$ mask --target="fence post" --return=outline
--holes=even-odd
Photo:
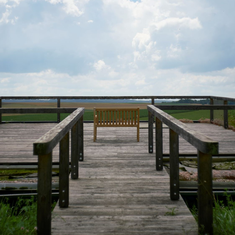
[[[199,151],[198,152],[198,221],[199,231],[203,232],[203,234],[208,234],[212,235],[213,233],[213,205],[212,184],[212,157],[210,154],[206,154]]]
[[[224,128],[227,129],[228,129],[228,109],[224,109]],[[224,105],[228,105],[228,101],[226,100],[224,100]]]
[[[153,153],[153,116],[149,111],[148,113],[148,141],[149,153]]]
[[[71,178],[74,179],[78,179],[79,164],[78,159],[78,123],[77,121],[73,127],[72,126],[71,133]]]
[[[162,133],[162,122],[157,118],[156,117],[155,128],[155,141],[156,147],[155,145],[156,149],[156,170],[159,171],[163,169],[163,150]]]
[[[42,155],[38,155],[38,190],[37,209],[38,207],[37,214],[37,234],[42,235],[50,235],[51,233],[51,202],[52,180],[52,153],[48,153],[50,154]]]
[[[212,123],[214,119],[214,111],[212,108],[210,111],[210,123]],[[214,102],[213,98],[210,98],[210,105],[213,105],[214,103]]]
[[[62,208],[67,208],[69,204],[69,131],[63,138],[60,142],[60,149],[59,172],[59,206]]]
[[[154,98],[151,98],[151,104],[154,105]]]
[[[78,151],[79,161],[83,161],[84,159],[84,137],[83,122],[83,115],[78,121],[78,127],[77,125],[78,129]]]
[[[57,98],[57,108],[60,108],[60,98]],[[60,113],[57,113],[57,123],[61,122],[60,121]]]
[[[179,200],[179,141],[178,134],[172,130],[170,128],[169,132],[170,136],[170,194],[171,200]]]
[[[0,113],[0,125],[2,122],[2,113]],[[2,108],[2,99],[0,97],[0,108]]]

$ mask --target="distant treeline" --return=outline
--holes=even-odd
[[[177,101],[171,101],[171,103],[175,103],[186,104],[210,104],[210,101],[207,99],[196,100],[192,99],[181,99]],[[161,103],[165,103],[167,102],[163,102]]]

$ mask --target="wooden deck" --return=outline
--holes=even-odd
[[[53,212],[52,229],[52,234],[110,234],[197,234],[197,224],[182,199],[178,201],[171,201],[169,193],[169,177],[165,170],[159,172],[155,171],[155,155],[148,153],[147,137],[148,135],[147,124],[141,124],[140,135],[140,142],[136,142],[136,128],[99,128],[97,141],[93,142],[93,124],[84,124],[84,155],[85,161],[79,163],[79,180],[70,180],[70,204],[69,208],[61,209],[57,206]],[[2,124],[0,127],[0,163],[12,162],[16,163],[33,162],[37,162],[37,156],[32,155],[33,146],[32,143],[56,124]],[[209,124],[187,124],[219,142],[220,149],[220,153],[235,153],[235,132],[230,130],[226,130],[221,127]],[[196,150],[180,138],[180,153],[196,153]],[[169,153],[168,140],[168,128],[164,128],[164,153]],[[53,152],[53,161],[58,161],[58,149]]]

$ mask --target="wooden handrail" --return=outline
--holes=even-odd
[[[69,206],[69,133],[71,130],[71,179],[78,179],[78,162],[83,160],[84,151],[83,148],[83,120],[84,108],[78,108],[71,114],[61,122],[36,141],[33,144],[33,149],[34,155],[38,155],[38,193],[37,208],[38,206],[37,215],[37,230],[38,234],[43,235],[51,234],[51,194],[52,178],[51,174],[52,168],[52,152],[55,146],[60,143],[59,151],[60,165],[59,169],[60,173],[59,178],[59,206],[65,208]]]
[[[213,208],[212,201],[213,203],[212,186],[212,154],[218,154],[218,142],[212,140],[206,136],[198,132],[191,129],[185,124],[176,119],[153,105],[148,105],[147,109],[149,113],[149,153],[153,153],[153,126],[154,116],[156,119],[156,132],[155,130],[156,138],[156,170],[162,170],[163,168],[162,161],[163,163],[163,153],[162,149],[163,144],[162,139],[162,123],[164,123],[168,126],[170,130],[169,135],[170,141],[170,196],[172,200],[179,200],[179,135],[192,145],[197,148],[198,152],[198,221],[199,231],[203,227],[205,233],[209,234],[213,234],[213,229],[212,225],[213,221]]]

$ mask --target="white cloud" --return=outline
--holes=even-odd
[[[104,61],[102,60],[100,60],[95,63],[94,64],[94,68],[98,71],[99,71],[107,67]]]
[[[176,26],[182,28],[197,29],[201,29],[202,27],[198,18],[196,18],[192,19],[188,17],[183,17],[185,18],[168,18],[163,20],[159,22],[157,22],[153,24],[156,28],[156,30],[159,30],[166,27],[174,27]]]
[[[0,83],[8,83],[10,80],[10,78],[2,78],[0,81]]]
[[[88,23],[93,23],[93,20],[88,20]]]
[[[86,4],[90,1],[88,0],[45,0],[52,4],[59,4],[59,3],[63,4],[63,9],[66,13],[77,17],[81,16],[84,12],[85,11],[81,10],[84,6]]]

